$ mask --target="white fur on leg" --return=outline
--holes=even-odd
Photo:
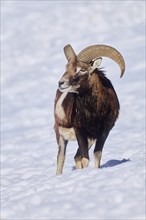
[[[82,162],[82,168],[88,167],[89,163],[89,159],[85,158],[82,158],[81,164]]]
[[[94,167],[97,168],[101,167],[100,166],[100,164],[102,153],[101,151],[98,151],[94,153],[95,163]]]
[[[56,175],[58,175],[62,174],[64,164],[65,158],[65,156],[59,155],[58,154],[57,164],[57,168]]]
[[[59,142],[59,146],[57,160],[57,168],[56,175],[58,175],[62,174],[64,164],[65,158],[66,149],[65,142],[64,138],[61,136],[60,135]]]

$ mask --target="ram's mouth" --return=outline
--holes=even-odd
[[[75,85],[77,86],[71,86],[71,90],[68,92],[74,93],[78,93],[77,89],[81,86],[79,85]]]
[[[59,89],[60,91],[64,93],[64,92],[77,93],[78,93],[77,89],[81,86],[79,85],[75,86],[71,86],[61,87],[60,85]]]
[[[66,87],[59,86],[59,90],[62,92],[69,92],[70,88],[70,86],[66,86]]]

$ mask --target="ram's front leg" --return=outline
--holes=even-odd
[[[78,142],[79,148],[75,156],[75,159],[76,167],[79,169],[83,168],[88,167],[89,161],[88,145],[88,141],[86,133],[84,130],[76,128],[75,130],[76,134],[76,137]]]
[[[76,169],[82,169],[83,168],[82,165],[82,160],[81,155],[79,147],[76,153],[74,158],[76,167]],[[94,139],[88,139],[88,152],[94,142]]]
[[[60,135],[58,139],[58,149],[57,164],[57,168],[56,175],[58,175],[62,174],[63,170],[64,162],[65,162],[66,148],[68,140],[67,142],[63,137],[63,136]]]
[[[79,147],[76,153],[74,158],[76,167],[76,169],[82,169],[82,160],[81,155]]]

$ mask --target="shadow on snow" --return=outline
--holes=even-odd
[[[116,160],[112,159],[114,160],[110,160],[108,161],[99,168],[106,168],[111,167],[122,164],[123,163],[128,162],[131,160],[129,159]]]
[[[130,160],[131,159],[127,159],[117,160],[113,159],[108,161],[104,164],[102,165],[101,165],[100,169],[105,168],[116,166],[126,162],[129,162]],[[74,165],[72,168],[73,171],[77,169],[76,168]]]

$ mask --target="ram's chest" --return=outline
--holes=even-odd
[[[67,92],[65,93],[66,92],[62,93],[62,94],[58,100],[56,104],[55,111],[55,113],[59,120],[63,121],[66,120],[66,112],[65,114],[63,103],[68,93]]]
[[[76,101],[76,115],[77,119],[82,119],[88,121],[89,118],[90,122],[92,118],[93,120],[94,118],[95,117],[97,112],[97,108],[96,105],[97,101],[94,97],[88,96],[86,97],[79,98],[81,97],[79,97]]]
[[[63,93],[62,93],[56,103],[55,110],[55,114],[60,125],[65,126],[69,126],[70,128],[71,124],[72,111],[73,107],[74,99],[72,95],[73,94],[67,93],[69,92],[65,92]]]

